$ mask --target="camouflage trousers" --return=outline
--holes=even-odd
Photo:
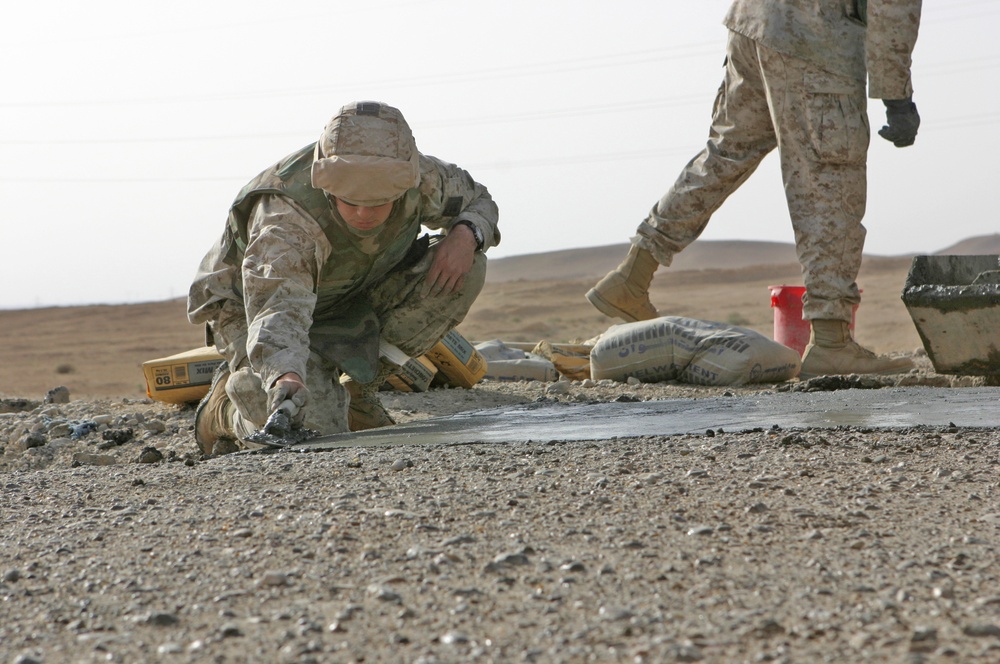
[[[725,75],[716,99],[709,140],[704,150],[689,162],[670,190],[658,201],[631,241],[651,252],[660,264],[670,265],[673,257],[701,235],[714,211],[750,176],[767,154],[777,147],[794,239],[805,282],[804,318],[851,320],[853,306],[861,301],[856,279],[860,267],[866,230],[862,224],[866,203],[866,159],[870,136],[864,82],[830,74],[809,63],[769,49],[741,35],[730,32]]]
[[[421,297],[420,291],[436,252],[434,244],[414,267],[389,274],[367,294],[380,323],[382,339],[393,344],[409,356],[414,357],[424,354],[464,319],[482,288],[485,280],[487,258],[477,252],[473,265],[460,290],[449,295]],[[340,383],[341,370],[314,349],[310,349],[305,380],[309,395],[304,414],[304,427],[326,434],[347,432],[349,399],[346,388]],[[227,394],[236,407],[234,427],[237,437],[242,440],[265,425],[268,416],[267,393],[260,377],[252,371],[244,354],[226,384]]]

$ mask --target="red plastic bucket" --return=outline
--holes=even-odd
[[[771,294],[771,306],[774,310],[774,326],[773,339],[778,342],[797,351],[801,356],[808,344],[811,331],[811,327],[808,321],[802,318],[803,305],[802,298],[805,293],[805,287],[799,286],[780,285],[768,287]],[[852,319],[848,328],[853,332],[858,305],[854,305],[852,312]]]

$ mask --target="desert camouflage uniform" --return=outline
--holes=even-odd
[[[861,300],[855,280],[860,266],[866,230],[861,223],[866,206],[866,156],[870,136],[865,93],[866,73],[870,98],[901,99],[911,97],[910,58],[917,34],[921,0],[868,0],[866,27],[864,3],[857,0],[735,0],[724,21],[730,31],[724,80],[716,100],[707,148],[689,162],[673,186],[653,208],[632,241],[665,265],[702,233],[713,213],[755,170],[763,158],[777,146],[795,240],[807,290],[803,318],[851,320],[853,306]]]
[[[344,371],[360,382],[370,382],[378,370],[377,348],[380,337],[414,357],[427,351],[465,316],[485,281],[486,257],[478,252],[462,287],[449,296],[421,297],[420,290],[435,252],[436,239],[417,239],[421,227],[446,231],[462,220],[472,223],[482,232],[484,250],[499,242],[497,209],[486,189],[460,168],[428,156],[419,156],[420,183],[398,199],[388,220],[373,233],[348,228],[329,196],[309,183],[315,145],[307,146],[262,173],[243,189],[232,206],[226,231],[202,262],[189,294],[189,321],[208,324],[215,343],[233,372],[225,390],[237,408],[236,433],[241,440],[262,426],[269,415],[265,387],[289,371],[302,376],[310,393],[303,426],[324,433],[346,432],[348,398],[338,379]]]

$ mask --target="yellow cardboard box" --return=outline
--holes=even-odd
[[[387,383],[396,390],[407,392],[423,392],[427,390],[438,371],[434,364],[425,356],[420,356],[416,358],[409,358],[398,371],[387,378]]]
[[[470,388],[481,380],[487,371],[487,363],[484,357],[458,331],[450,330],[440,342],[427,352],[427,356],[434,364],[445,378],[449,384],[459,387]]]
[[[216,368],[225,360],[214,347],[202,347],[167,357],[144,362],[142,367],[146,382],[146,390],[149,397],[163,402],[177,404],[192,402],[197,402],[207,394]]]

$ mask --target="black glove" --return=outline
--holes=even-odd
[[[911,98],[899,100],[883,100],[886,109],[887,125],[882,127],[878,132],[880,136],[891,142],[897,147],[907,147],[914,143],[920,123],[920,118],[916,107]]]

